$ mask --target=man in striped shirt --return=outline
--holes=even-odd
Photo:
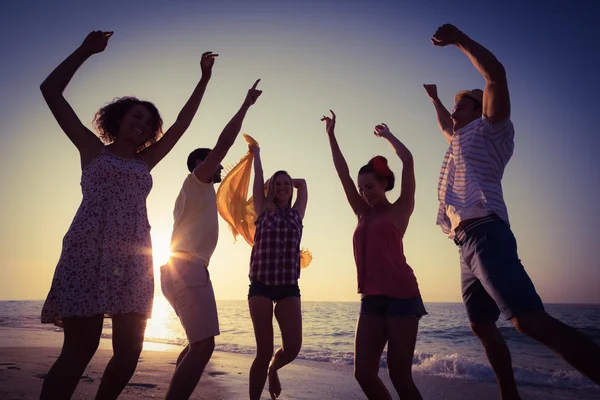
[[[478,89],[460,91],[454,98],[455,106],[451,114],[438,99],[436,85],[423,85],[437,112],[438,124],[449,145],[441,170],[438,186],[439,205],[437,224],[459,247],[463,299],[473,332],[480,340],[497,378],[502,399],[520,399],[514,379],[510,352],[496,325],[500,313],[512,322],[516,329],[554,350],[573,366],[600,385],[600,347],[584,335],[547,314],[533,284],[518,258],[516,241],[510,229],[507,209],[503,197],[501,181],[506,166],[512,155],[514,147],[514,129],[510,117],[510,102],[505,70],[493,54],[452,25],[446,24],[437,29],[431,40],[435,46],[455,45],[467,56],[486,81],[485,91]]]

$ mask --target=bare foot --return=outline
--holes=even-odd
[[[269,388],[269,392],[271,396],[271,400],[275,400],[280,396],[281,392],[281,386],[277,371],[273,369],[269,368],[268,375]]]

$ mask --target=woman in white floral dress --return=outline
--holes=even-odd
[[[99,110],[94,121],[100,138],[85,127],[78,118],[62,93],[77,70],[89,57],[104,50],[113,32],[90,32],[79,48],[56,68],[41,85],[41,91],[52,113],[63,130],[79,151],[81,160],[83,200],[63,241],[63,247],[48,296],[42,310],[42,322],[55,324],[64,328],[64,341],[61,354],[46,375],[40,399],[67,399],[71,397],[87,365],[97,350],[105,316],[113,319],[113,355],[105,370],[96,399],[116,399],[135,371],[143,343],[146,321],[151,315],[154,286],[150,229],[147,216],[146,199],[152,187],[151,170],[173,147],[189,126],[198,108],[211,75],[216,54],[204,53],[201,60],[202,76],[174,124],[162,135],[162,120],[155,105],[132,97],[119,98]]]

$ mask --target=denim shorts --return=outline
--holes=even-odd
[[[501,313],[507,320],[526,312],[544,309],[543,304],[531,280],[518,257],[516,240],[508,224],[497,217],[493,216],[483,219],[475,220],[462,229],[457,231],[455,241],[459,248],[461,268],[461,277],[462,295],[469,319],[472,323],[492,321],[496,321]]]
[[[363,295],[361,298],[360,314],[364,314],[393,318],[406,318],[413,317],[419,319],[427,313],[422,300],[420,296],[412,298],[397,298],[381,295]]]
[[[267,297],[276,303],[281,300],[287,297],[301,297],[300,293],[299,284],[277,285],[267,285],[261,282],[256,281],[252,281],[249,286],[248,299],[255,296]]]

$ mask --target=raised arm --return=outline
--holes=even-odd
[[[416,184],[414,169],[414,163],[412,154],[404,144],[393,135],[386,124],[383,123],[376,126],[374,133],[377,136],[386,139],[403,163],[401,188],[401,192],[398,200],[394,203],[394,207],[404,215],[411,215],[414,209],[415,200]]]
[[[326,122],[326,132],[328,136],[332,154],[334,165],[341,182],[346,195],[347,199],[355,214],[359,218],[370,208],[360,195],[355,184],[350,175],[348,166],[336,139],[334,129],[335,131],[336,116],[334,112],[330,110],[332,117],[323,116],[321,120]]]
[[[297,197],[293,207],[297,210],[302,220],[304,219],[306,207],[307,207],[308,195],[306,180],[297,178],[292,180],[293,187],[297,189]]]
[[[256,89],[259,79],[255,83],[248,91],[244,102],[239,110],[225,127],[220,135],[214,148],[209,153],[205,160],[195,168],[194,173],[200,181],[207,183],[211,182],[214,173],[216,169],[220,164],[235,141],[241,129],[242,124],[248,110],[256,101],[263,91]]]
[[[450,143],[452,139],[453,133],[453,125],[450,112],[446,108],[442,103],[438,96],[437,90],[437,86],[434,84],[423,84],[424,88],[428,96],[432,102],[435,108],[436,112],[437,122],[439,127],[447,142]]]
[[[76,72],[87,59],[94,54],[104,51],[113,32],[94,31],[88,34],[83,43],[50,74],[40,86],[43,96],[51,111],[61,128],[79,151],[80,155],[82,168],[90,162],[102,148],[103,144],[97,136],[82,124],[72,108],[63,95],[64,90]]]
[[[469,58],[475,67],[486,80],[486,84],[483,97],[483,115],[493,123],[502,121],[510,117],[510,101],[506,75],[504,67],[491,52],[481,45],[470,38],[464,33],[451,24],[445,24],[439,28],[431,39],[434,45],[438,46],[455,45]]]
[[[150,169],[157,165],[172,149],[189,127],[199,107],[209,81],[212,75],[212,69],[215,58],[219,56],[210,52],[204,52],[201,58],[201,68],[202,76],[188,100],[182,109],[173,125],[168,129],[160,140],[143,150],[142,154]]]
[[[258,217],[264,211],[265,197],[265,186],[264,177],[261,159],[260,154],[260,147],[256,146],[249,146],[254,155],[254,174],[255,172],[253,187],[253,202],[255,211]]]

